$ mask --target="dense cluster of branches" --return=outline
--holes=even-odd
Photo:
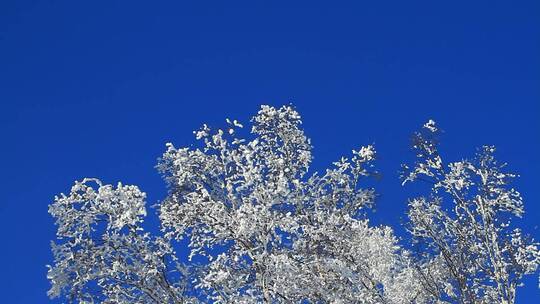
[[[205,125],[194,133],[202,146],[198,148],[176,148],[170,143],[157,166],[169,188],[168,196],[157,205],[161,224],[159,236],[145,231],[141,225],[146,215],[145,194],[136,186],[108,185],[95,178],[76,182],[68,194],[59,194],[48,210],[56,220],[58,240],[52,246],[55,259],[47,274],[52,286],[48,296],[78,303],[469,303],[514,303],[516,290],[525,275],[535,273],[540,261],[540,253],[535,243],[510,224],[512,219],[524,215],[523,203],[519,193],[509,186],[514,175],[505,172],[503,166],[494,160],[494,147],[483,147],[474,160],[445,163],[437,148],[438,128],[431,120],[414,136],[415,164],[403,167],[403,183],[421,180],[430,183],[431,191],[424,196],[410,199],[407,226],[411,242],[399,241],[390,227],[370,225],[365,211],[374,204],[375,190],[359,186],[373,173],[374,147],[368,146],[353,151],[350,157],[340,159],[322,174],[307,174],[312,159],[310,142],[302,130],[300,116],[289,106],[278,108],[264,106],[252,120],[251,134],[244,138],[238,135],[243,127],[238,121],[227,120],[227,128],[214,130]],[[189,258],[181,259],[178,253],[189,250]]]

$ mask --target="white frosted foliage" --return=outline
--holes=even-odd
[[[437,265],[438,270],[430,267],[423,271],[422,281],[436,297],[448,299],[453,303],[514,303],[516,291],[524,275],[535,273],[540,262],[540,253],[537,243],[522,234],[520,230],[512,227],[512,221],[524,214],[523,201],[520,193],[511,187],[511,182],[517,175],[503,171],[506,164],[499,164],[494,157],[495,148],[491,146],[483,146],[473,160],[466,160],[445,164],[440,156],[437,142],[439,130],[435,127],[435,123],[431,120],[424,125],[424,130],[415,134],[413,147],[416,152],[417,160],[413,167],[405,166],[403,176],[404,183],[418,180],[427,183],[431,189],[428,195],[411,199],[409,203],[409,229],[413,236],[413,241],[421,250],[418,254],[418,260],[429,265]]]
[[[502,172],[492,157],[491,147],[484,149],[477,162],[462,161],[445,165],[432,138],[439,130],[432,119],[424,125],[428,138],[417,133],[415,145],[418,161],[412,169],[405,166],[404,182],[425,179],[432,183],[432,192],[429,196],[410,199],[409,228],[415,242],[412,247],[397,238],[390,227],[372,225],[367,217],[377,197],[374,189],[365,186],[365,180],[376,173],[373,164],[377,155],[373,144],[353,150],[350,156],[340,158],[322,173],[311,173],[312,147],[302,128],[301,116],[290,106],[278,108],[263,105],[249,126],[233,119],[226,119],[226,126],[221,129],[205,125],[193,132],[200,145],[178,148],[169,142],[157,166],[168,186],[168,196],[155,205],[160,221],[159,233],[145,232],[146,196],[137,186],[103,184],[99,179],[86,179],[75,183],[68,195],[60,194],[48,208],[58,228],[56,241],[52,243],[54,262],[49,268],[48,277],[52,285],[48,295],[79,303],[383,303],[472,303],[513,302],[516,288],[524,275],[536,271],[540,257],[536,245],[508,222],[511,216],[523,216],[524,210],[520,194],[506,185],[513,175]],[[450,213],[443,203],[449,199],[455,206]]]

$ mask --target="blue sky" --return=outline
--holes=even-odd
[[[293,103],[303,116],[305,129],[314,144],[314,167],[320,169],[359,146],[374,143],[379,153],[378,168],[383,178],[374,184],[381,195],[373,221],[396,226],[401,220],[411,188],[401,188],[397,175],[400,163],[410,158],[409,135],[431,117],[445,130],[442,147],[448,161],[473,156],[478,145],[496,144],[499,158],[509,163],[509,169],[522,174],[516,185],[525,198],[527,214],[519,224],[539,240],[540,195],[538,188],[540,144],[540,1],[400,1],[308,2],[248,1],[183,1],[5,1],[0,2],[0,105],[1,167],[0,236],[1,242],[0,303],[47,303],[46,264],[53,262],[48,243],[54,238],[55,228],[46,208],[56,193],[67,192],[73,181],[91,175],[109,183],[122,182],[136,184],[149,194],[150,205],[165,196],[165,186],[154,167],[168,140],[181,147],[193,143],[191,132],[203,123],[222,125],[226,116],[245,121],[263,104],[279,105]],[[530,278],[518,292],[518,303],[540,303],[537,278]]]

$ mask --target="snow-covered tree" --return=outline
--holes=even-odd
[[[416,147],[422,151],[418,165],[404,177],[408,182],[424,176],[434,181],[433,192],[444,191],[456,200],[455,215],[444,210],[441,203],[443,196],[413,199],[410,203],[411,232],[417,245],[412,252],[404,249],[390,227],[370,225],[365,212],[374,204],[375,191],[360,185],[374,172],[375,151],[372,145],[353,150],[351,156],[342,158],[321,174],[308,172],[312,158],[310,142],[302,130],[300,115],[292,108],[263,106],[253,120],[250,132],[244,131],[242,123],[228,119],[226,128],[214,130],[205,125],[194,134],[201,144],[194,148],[176,148],[170,143],[157,166],[168,186],[168,196],[157,205],[161,228],[159,236],[144,231],[142,223],[146,215],[145,196],[136,186],[106,185],[94,178],[75,183],[68,195],[60,194],[49,208],[58,226],[58,240],[52,244],[55,260],[48,273],[52,286],[48,295],[79,303],[433,303],[453,302],[464,303],[513,302],[516,287],[524,274],[534,272],[540,259],[536,246],[515,230],[510,231],[506,217],[498,216],[506,213],[521,215],[523,210],[519,193],[505,187],[509,174],[500,173],[490,154],[485,154],[478,165],[464,162],[454,163],[445,169],[431,141],[418,134]],[[190,252],[187,260],[180,259],[179,250]],[[435,123],[430,122],[425,127],[436,133]],[[485,184],[473,184],[474,173]]]
[[[115,187],[111,185],[103,185],[98,179],[84,179],[73,186],[69,195],[58,195],[48,210],[56,220],[59,243],[51,243],[55,261],[54,267],[49,266],[48,278],[53,283],[48,295],[52,298],[61,296],[70,302],[81,303],[183,303],[189,302],[189,298],[184,296],[187,271],[178,261],[168,239],[144,233],[141,224],[146,214],[145,205],[145,194],[135,186],[125,186],[120,183]]]
[[[410,199],[408,215],[410,220],[409,230],[417,247],[417,254],[419,258],[422,283],[433,296],[454,303],[514,303],[516,290],[524,275],[536,272],[540,259],[540,253],[535,242],[523,235],[520,229],[512,227],[512,220],[524,214],[522,196],[509,184],[517,175],[504,171],[505,164],[499,164],[494,157],[495,148],[491,146],[482,147],[473,161],[465,160],[449,163],[444,162],[438,150],[438,128],[431,119],[413,138],[413,148],[416,153],[417,160],[413,167],[404,165],[403,183],[419,180],[429,183],[431,190],[428,196]]]

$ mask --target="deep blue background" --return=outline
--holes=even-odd
[[[522,174],[516,185],[526,200],[527,218],[520,224],[539,240],[538,219],[540,212],[538,187],[540,144],[539,140],[540,64],[540,9],[538,1],[372,1],[341,3],[254,1],[185,2],[171,1],[5,1],[0,1],[0,172],[0,263],[0,303],[47,303],[46,264],[53,262],[48,245],[56,230],[46,208],[56,193],[69,191],[73,180],[92,175],[110,183],[135,183],[148,193],[151,204],[165,196],[165,187],[154,167],[168,140],[181,147],[193,143],[191,132],[205,122],[220,126],[226,116],[246,121],[263,104],[281,105],[293,102],[304,118],[305,128],[314,145],[315,168],[321,169],[359,145],[375,143],[379,153],[378,168],[384,176],[376,185],[381,196],[373,222],[398,225],[412,188],[401,189],[397,175],[400,163],[410,158],[409,135],[429,118],[436,119],[444,130],[443,148],[450,161],[474,155],[476,147],[485,144],[497,145],[500,159],[510,162],[509,169]],[[518,290],[518,303],[539,303],[540,297],[535,276]]]

